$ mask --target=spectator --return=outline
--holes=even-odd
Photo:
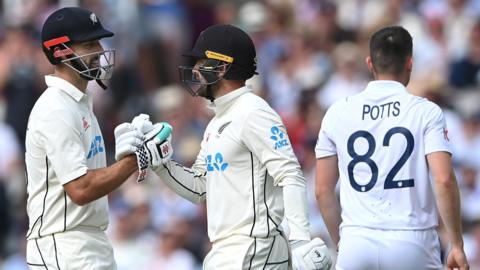
[[[30,26],[24,26],[16,28],[9,28],[6,33],[0,48],[0,53],[1,61],[6,69],[2,70],[5,73],[1,75],[3,78],[0,83],[0,92],[3,92],[7,105],[5,120],[15,131],[18,141],[25,142],[25,134],[29,114],[41,92],[44,87],[42,82],[40,82],[40,76],[37,66],[40,62],[37,62],[37,56],[33,47],[36,43],[33,38],[35,34]],[[46,63],[44,58],[40,63]]]
[[[468,160],[465,160],[460,167],[460,179],[461,183],[460,188],[460,192],[462,199],[461,209],[462,211],[462,217],[464,222],[467,226],[477,220],[480,220],[480,206],[479,202],[480,194],[480,185],[479,181],[478,168],[479,164],[478,160],[474,158],[468,157]]]
[[[333,53],[336,66],[336,70],[332,75],[323,88],[318,92],[317,99],[317,103],[325,110],[332,104],[339,99],[344,98],[362,91],[366,84],[366,80],[362,73],[360,66],[361,61],[359,48],[353,43],[346,42],[338,45]]]
[[[468,45],[468,50],[465,56],[460,59],[453,62],[451,66],[450,77],[450,82],[452,86],[462,89],[474,87],[480,85],[480,20],[478,20],[472,29],[470,33]]]
[[[462,189],[464,219],[473,222],[480,197],[477,177],[480,159],[480,122],[475,115],[480,101],[479,83],[480,49],[480,1],[476,0],[256,0],[229,1],[171,0],[122,1],[106,0],[94,1],[39,0],[35,1],[4,1],[0,18],[0,117],[0,176],[7,202],[0,204],[0,215],[8,211],[10,215],[0,217],[0,227],[9,224],[10,230],[0,229],[6,238],[0,242],[7,247],[0,261],[0,270],[25,268],[22,240],[28,223],[25,212],[25,182],[22,152],[26,118],[34,101],[45,87],[41,77],[53,71],[40,49],[38,33],[48,14],[67,3],[93,9],[107,29],[112,29],[116,36],[101,44],[107,48],[117,48],[114,77],[107,91],[95,91],[93,109],[103,130],[109,165],[113,159],[114,140],[113,131],[115,126],[141,112],[150,114],[155,122],[170,120],[174,130],[173,143],[176,150],[174,159],[189,165],[193,163],[203,131],[212,112],[180,90],[176,68],[181,60],[180,53],[189,49],[201,30],[214,23],[233,23],[251,35],[258,50],[259,75],[252,80],[258,87],[257,93],[279,109],[288,128],[291,141],[307,178],[311,175],[313,158],[311,146],[316,138],[323,113],[321,103],[355,93],[356,78],[365,81],[364,71],[348,63],[354,54],[361,64],[366,54],[365,37],[381,24],[400,24],[412,32],[416,46],[410,91],[422,84],[438,83],[440,93],[445,94],[445,103],[428,93],[423,95],[442,107],[448,127],[448,135],[453,145],[453,159]],[[189,237],[182,246],[194,255],[196,261],[202,261],[210,247],[206,232],[205,205],[195,206],[171,196],[155,177],[151,177],[142,184],[133,183],[112,194],[111,233],[119,248],[114,251],[121,262],[126,255],[125,268],[139,268],[128,263],[139,258],[138,263],[148,261],[160,251],[162,235],[153,232],[170,223],[170,216],[175,215],[189,223]],[[476,226],[464,227],[465,234],[470,236],[470,258],[478,258],[478,237],[474,240]],[[311,230],[315,235],[324,233],[323,219],[310,208]],[[141,202],[130,197],[145,196]],[[139,187],[147,192],[130,191]],[[472,270],[480,266],[472,262]]]
[[[480,219],[478,219],[472,224],[471,229],[471,233],[467,233],[466,242],[466,248],[467,258],[469,259],[470,265],[472,270],[480,269]]]
[[[145,265],[153,256],[153,241],[149,236],[147,228],[149,221],[149,207],[145,200],[146,194],[142,191],[138,192],[141,187],[137,186],[136,188],[132,187],[133,192],[124,192],[131,195],[126,197],[122,195],[116,198],[112,204],[113,212],[116,218],[112,232],[111,239],[118,270],[122,270],[139,269]],[[138,200],[133,199],[132,196],[135,196]]]
[[[186,225],[185,221],[180,220],[174,221],[171,220],[170,223],[162,227],[160,231],[155,255],[153,259],[147,263],[147,265],[143,270],[162,270],[166,269],[185,270],[192,270],[197,268],[194,256],[188,251],[182,248],[182,241],[186,236],[183,232]]]

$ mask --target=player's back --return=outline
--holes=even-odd
[[[358,226],[382,229],[424,229],[437,227],[437,216],[433,190],[429,178],[428,168],[425,155],[437,151],[449,151],[443,115],[439,107],[426,99],[410,95],[402,84],[392,81],[374,81],[369,83],[365,91],[334,104],[328,111],[323,121],[317,148],[317,157],[325,156],[336,151],[338,156],[340,179],[340,198],[342,209],[342,226]]]

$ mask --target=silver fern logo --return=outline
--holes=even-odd
[[[95,14],[93,13],[91,13],[90,16],[90,20],[91,20],[93,25],[98,22],[98,20]]]

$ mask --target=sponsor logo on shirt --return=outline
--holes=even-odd
[[[225,171],[229,165],[228,163],[224,161],[223,155],[220,153],[216,153],[214,157],[214,161],[212,155],[207,155],[206,159],[207,167],[207,171]]]
[[[272,136],[271,134],[270,138],[274,141],[274,149],[279,149],[289,145],[289,143],[286,136],[284,132],[280,130],[280,128],[276,126],[273,126],[271,129]]]
[[[220,127],[217,132],[217,137],[218,137],[222,134],[225,129],[231,122],[230,120],[229,122],[227,122],[220,126]]]
[[[102,141],[102,136],[98,135],[97,134],[91,143],[90,149],[87,156],[87,159],[93,158],[96,154],[103,152],[104,152],[104,148],[103,148],[101,143]]]
[[[450,140],[448,136],[448,129],[446,128],[443,129],[444,138],[448,143]]]
[[[84,116],[83,118],[82,116],[82,120],[84,131],[86,131],[90,126],[90,125]]]

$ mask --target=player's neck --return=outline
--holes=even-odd
[[[221,80],[218,90],[215,94],[215,98],[217,98],[227,94],[244,86],[245,86],[245,82],[243,81]]]
[[[71,70],[67,67],[60,67],[58,66],[55,70],[55,71],[54,75],[67,81],[73,85],[82,92],[85,93],[88,82],[88,81],[80,77],[80,75],[76,72],[72,70]]]
[[[408,84],[408,79],[402,73],[402,75],[384,74],[376,74],[375,79],[376,80],[386,80],[395,81],[399,82],[405,86]]]

